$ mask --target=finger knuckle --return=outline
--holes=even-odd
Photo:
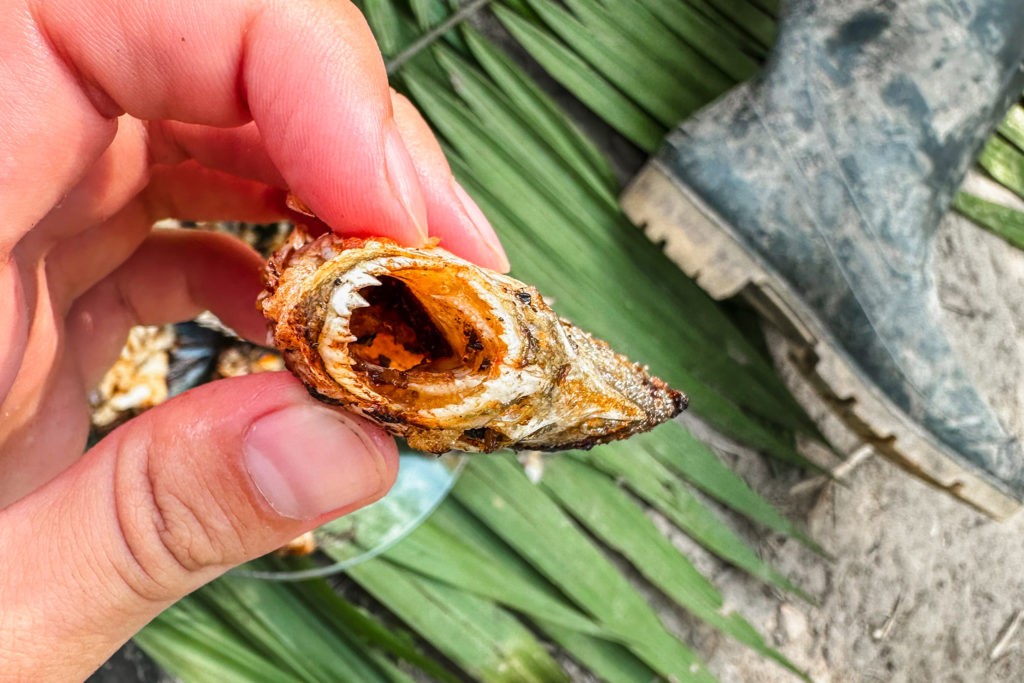
[[[119,529],[127,554],[121,575],[132,590],[146,599],[159,601],[177,597],[182,585],[191,583],[191,578],[237,563],[243,559],[243,542],[239,520],[228,509],[206,493],[200,482],[181,481],[174,477],[164,476],[155,458],[149,453],[127,444],[121,448],[132,452],[120,454],[115,496]]]

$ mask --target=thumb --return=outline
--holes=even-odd
[[[393,484],[398,460],[393,441],[368,423],[317,404],[289,374],[283,373],[243,377],[212,383],[177,397],[118,428],[54,481],[0,512],[0,576],[0,680],[68,680],[88,676],[118,647],[168,605],[237,564],[270,551],[316,525],[378,499]]]

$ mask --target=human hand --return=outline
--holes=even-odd
[[[260,258],[234,239],[197,231],[150,231],[155,218],[273,220],[289,215],[283,200],[287,187],[338,232],[383,234],[405,243],[422,243],[428,226],[447,248],[484,265],[507,270],[507,262],[485,218],[455,183],[437,143],[411,105],[389,90],[380,54],[359,12],[346,1],[295,0],[282,3],[257,0],[187,1],[20,0],[0,8],[0,344],[0,680],[62,680],[84,677],[160,610],[236,564],[269,551],[305,530],[381,497],[394,480],[398,459],[392,440],[362,420],[323,408],[288,374],[257,375],[216,382],[173,399],[122,426],[81,457],[88,429],[87,393],[115,359],[131,325],[180,321],[208,308],[247,338],[262,342],[266,329],[255,309]]]

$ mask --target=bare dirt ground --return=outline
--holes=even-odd
[[[800,522],[834,559],[820,558],[795,541],[751,533],[763,556],[818,599],[817,606],[768,590],[737,571],[702,557],[702,564],[722,590],[729,606],[743,612],[772,643],[820,683],[875,681],[938,682],[1024,681],[1024,512],[999,524],[919,481],[864,448],[851,463],[840,484],[810,481],[793,474],[774,474],[761,459],[723,443],[720,449],[752,485]],[[1001,416],[1024,435],[1024,255],[961,218],[950,216],[942,226],[935,249],[941,297],[953,338]],[[706,660],[722,681],[792,681],[792,675],[712,631],[694,635]],[[828,431],[844,453],[857,452],[857,440],[834,424]],[[820,410],[796,382],[793,390],[807,399],[810,411]],[[975,192],[985,184],[974,177],[967,184]]]

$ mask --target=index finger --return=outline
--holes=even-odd
[[[426,236],[426,212],[414,165],[395,123],[383,61],[363,16],[350,2],[227,0],[217,2],[125,0],[115,3],[86,0],[31,0],[26,13],[6,5],[0,39],[5,57],[0,82],[6,95],[0,102],[0,120],[12,135],[0,136],[0,179],[6,187],[25,189],[8,194],[16,225],[31,226],[69,189],[112,138],[117,114],[125,112],[142,119],[167,119],[216,126],[235,126],[254,119],[272,160],[294,194],[336,230],[389,236],[406,243],[420,243]],[[59,139],[63,154],[47,153]]]

